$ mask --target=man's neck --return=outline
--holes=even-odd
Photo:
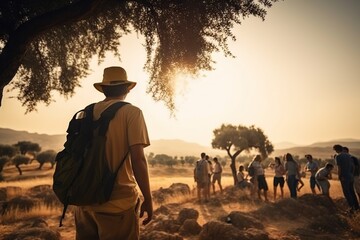
[[[103,100],[105,101],[118,100],[124,100],[125,98],[125,96],[118,96],[114,97],[107,97]]]

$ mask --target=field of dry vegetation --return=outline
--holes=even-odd
[[[270,202],[266,203],[250,197],[248,192],[240,190],[232,186],[232,179],[229,168],[225,167],[222,180],[224,189],[222,194],[217,191],[206,204],[199,204],[196,200],[196,191],[191,167],[178,167],[168,168],[162,167],[149,167],[154,200],[154,220],[148,225],[141,228],[141,240],[157,240],[166,239],[170,240],[219,239],[225,240],[236,239],[315,239],[360,239],[360,213],[350,216],[344,214],[347,206],[343,197],[339,181],[332,179],[330,191],[331,199],[318,195],[311,195],[308,178],[304,179],[305,186],[300,190],[298,200],[289,199],[289,192],[285,184],[285,199],[273,202],[272,174],[270,170],[266,172],[269,188],[269,196]],[[59,228],[58,224],[62,209],[62,205],[58,202],[51,189],[53,170],[46,164],[41,171],[37,169],[38,164],[34,163],[23,167],[23,175],[19,177],[17,169],[13,166],[8,166],[4,169],[3,174],[5,181],[0,182],[0,196],[2,216],[0,226],[0,239],[8,240],[23,239],[74,239],[75,234],[73,216],[71,207],[67,212],[63,227]]]

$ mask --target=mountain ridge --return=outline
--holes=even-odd
[[[360,139],[345,138],[343,139],[333,140],[321,142],[316,142],[312,144],[304,146],[300,146],[290,142],[274,143],[274,146],[291,146],[286,148],[275,148],[275,151],[269,156],[281,156],[289,152],[290,153],[302,157],[306,154],[311,154],[315,157],[325,159],[330,158],[334,153],[331,147],[335,144],[340,144],[349,147],[351,153],[356,156],[360,156]],[[199,156],[201,152],[205,152],[210,156],[223,156],[227,155],[226,151],[217,149],[213,149],[209,146],[204,146],[200,144],[186,141],[187,140],[175,139],[159,139],[155,140],[151,140],[151,145],[145,149],[145,153],[164,154],[172,156]],[[27,131],[22,131],[5,128],[0,128],[0,144],[13,145],[20,141],[29,141],[37,143],[42,147],[42,150],[52,149],[59,152],[63,147],[63,144],[66,139],[66,134],[56,134],[52,135],[48,134],[31,133]]]

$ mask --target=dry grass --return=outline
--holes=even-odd
[[[46,206],[41,204],[32,208],[28,211],[24,211],[17,208],[7,212],[3,215],[2,214],[1,223],[5,224],[9,224],[13,222],[17,222],[20,218],[23,221],[29,219],[37,217],[46,217],[59,215],[59,209],[58,207]]]
[[[0,182],[0,188],[5,187],[10,187],[8,186],[16,187],[20,187],[24,189],[28,189],[36,186],[43,185],[52,185],[52,178],[48,178],[35,178],[24,180],[10,181]]]
[[[160,167],[150,167],[149,170],[150,176],[151,188],[153,191],[161,188],[167,188],[174,183],[183,183],[188,185],[192,191],[193,194],[189,196],[185,196],[181,195],[172,197],[172,198],[161,204],[172,203],[180,203],[185,207],[198,209],[200,213],[199,223],[201,224],[205,223],[211,219],[215,219],[234,210],[246,212],[255,210],[260,206],[243,202],[223,204],[219,207],[193,205],[196,198],[196,194],[195,183],[193,178],[192,167],[176,167],[172,168]],[[2,223],[9,223],[36,217],[40,217],[56,219],[61,215],[61,208],[42,205],[39,205],[27,212],[16,210],[6,213],[2,218]],[[14,192],[11,197],[25,193],[27,189],[40,185],[52,185],[52,174],[48,174],[44,177],[18,180],[9,182],[0,182],[0,188],[12,186],[21,188],[22,192]],[[332,198],[342,198],[343,196],[340,184],[338,180],[332,180],[331,183],[330,193]],[[228,169],[225,169],[222,179],[223,188],[233,185],[233,179]],[[272,187],[273,176],[272,171],[265,172],[266,173],[269,190],[268,195],[271,202],[273,198],[273,185]],[[299,195],[311,192],[309,185],[309,178],[302,179],[305,184],[299,193]],[[353,228],[360,231],[359,227],[357,223],[360,219],[354,219]],[[284,191],[285,193],[285,197],[289,197],[289,191],[285,183]],[[57,224],[57,220],[51,220],[55,222],[49,224],[56,226]],[[153,209],[157,209],[159,206],[155,205]],[[216,184],[216,190],[218,193],[219,189]],[[247,194],[245,191],[241,194]],[[13,169],[11,171],[17,173]],[[44,170],[52,172],[52,170]],[[213,194],[211,198],[215,198]],[[30,172],[29,168],[27,171]]]

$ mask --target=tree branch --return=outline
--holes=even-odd
[[[74,3],[36,17],[20,25],[9,37],[0,55],[0,108],[3,95],[3,89],[9,84],[16,74],[28,47],[32,40],[48,29],[70,22],[74,22],[85,19],[97,10],[99,6],[109,0],[81,0]]]

